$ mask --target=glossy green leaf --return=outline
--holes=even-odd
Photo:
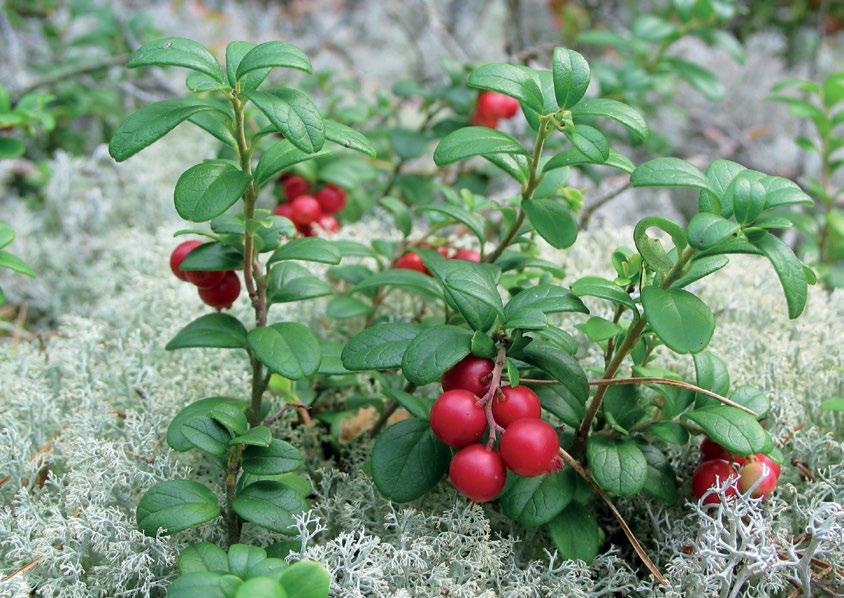
[[[230,445],[244,445],[260,447],[264,448],[269,447],[272,440],[272,435],[270,429],[264,426],[256,426],[251,428],[247,431],[230,440]]]
[[[475,156],[489,154],[527,154],[520,142],[507,134],[487,127],[471,126],[461,128],[449,134],[441,140],[434,152],[434,160],[438,166],[442,166]]]
[[[597,483],[612,496],[632,496],[644,487],[647,477],[647,462],[643,453],[635,441],[629,439],[621,440],[603,436],[591,435],[587,441],[587,458],[590,472]]]
[[[646,493],[669,505],[676,504],[679,498],[678,486],[675,473],[668,460],[660,450],[649,444],[642,443],[638,445],[644,456],[647,464],[646,482],[643,488]]]
[[[228,564],[226,552],[215,544],[206,541],[194,544],[184,549],[179,556],[179,570],[181,574],[200,572],[214,571],[223,573],[228,572]]]
[[[8,252],[0,250],[0,268],[4,268],[18,273],[32,277],[35,276],[34,271],[20,258]]]
[[[572,144],[585,156],[594,163],[604,163],[609,157],[609,143],[605,135],[599,130],[588,125],[579,124],[572,130],[566,130],[566,135]]]
[[[332,120],[324,120],[325,136],[326,139],[345,148],[360,152],[372,157],[376,157],[376,150],[370,141],[361,133],[345,125]]]
[[[175,450],[183,452],[191,449],[194,445],[182,434],[182,426],[191,419],[201,416],[210,416],[213,410],[223,404],[228,404],[236,406],[244,412],[249,406],[249,402],[228,397],[209,397],[193,402],[182,409],[171,421],[168,427],[166,437],[168,445]]]
[[[238,588],[233,598],[289,598],[287,592],[281,587],[277,581],[268,577],[253,577],[243,582]]]
[[[639,141],[644,140],[648,135],[648,126],[642,114],[628,105],[618,101],[606,98],[585,98],[571,109],[577,123],[577,116],[601,117],[610,118],[623,126]]]
[[[578,230],[578,225],[567,205],[562,201],[554,199],[530,199],[523,202],[522,206],[526,213],[529,220],[539,235],[552,246],[559,249],[570,247],[576,241]]]
[[[402,369],[405,376],[412,384],[423,385],[439,380],[444,373],[469,353],[472,333],[465,328],[449,325],[440,325],[428,329],[417,336],[409,343],[402,359]]]
[[[289,566],[280,576],[279,582],[290,598],[329,598],[330,578],[324,567],[320,564],[313,561],[301,560]]]
[[[139,529],[150,535],[155,535],[160,528],[169,533],[175,533],[201,524],[216,518],[221,512],[215,495],[203,485],[190,480],[170,480],[154,484],[139,501],[136,513],[136,519]]]
[[[167,598],[195,598],[200,595],[203,598],[228,598],[222,587],[221,581],[224,577],[222,573],[214,571],[197,571],[184,574],[172,581],[167,587]]]
[[[586,507],[575,501],[571,501],[565,509],[553,520],[548,525],[548,531],[560,556],[565,559],[580,560],[590,563],[597,556],[601,542],[600,532],[594,514]]]
[[[631,176],[631,181],[634,187],[688,187],[700,189],[705,191],[714,192],[706,176],[699,170],[687,161],[671,157],[653,159],[638,166]]]
[[[273,252],[267,263],[272,263],[285,260],[299,260],[332,264],[337,264],[341,261],[341,256],[340,252],[332,242],[327,240],[314,237],[303,237],[288,241]]]
[[[710,405],[690,412],[687,417],[701,427],[708,437],[725,448],[728,452],[739,455],[747,455],[758,452],[767,452],[765,449],[768,442],[768,437],[765,431],[753,416],[743,411],[719,403],[715,405]]]
[[[789,246],[772,234],[766,232],[752,240],[753,245],[757,248],[767,257],[777,274],[784,292],[788,309],[789,318],[795,319],[804,311],[808,298],[808,282],[803,263],[796,256]]]
[[[676,57],[671,57],[665,60],[671,64],[679,76],[695,89],[699,91],[709,100],[715,102],[722,100],[726,92],[724,87],[716,75],[707,69],[695,63]]]
[[[276,67],[291,68],[311,73],[311,63],[307,56],[298,48],[290,43],[278,41],[269,41],[256,46],[243,56],[237,67],[236,74],[236,79],[241,80],[244,76],[253,71]]]
[[[506,515],[511,519],[518,522],[526,527],[535,527],[548,523],[558,515],[569,503],[573,497],[574,491],[574,481],[571,475],[573,470],[561,470],[556,472],[539,476],[529,477],[520,477],[514,475],[515,481],[507,485],[505,491],[499,499],[499,504]]]
[[[709,212],[700,212],[692,217],[688,225],[688,234],[689,244],[696,249],[708,249],[713,247],[725,239],[737,233],[740,229],[740,225],[735,222],[726,219],[719,215]]]
[[[231,41],[226,48],[226,75],[228,83],[231,87],[235,87],[238,83],[237,70],[244,57],[256,47],[256,43],[241,41]],[[254,69],[241,79],[240,84],[240,89],[255,89],[265,80],[272,67],[265,67],[267,68]]]
[[[289,534],[295,530],[295,521],[293,515],[308,509],[308,503],[298,492],[286,485],[276,481],[260,481],[249,485],[241,491],[232,503],[234,511],[244,520],[278,533]]]
[[[560,47],[554,49],[552,56],[552,69],[554,88],[557,103],[560,108],[570,108],[578,103],[584,95],[589,85],[591,74],[589,66],[585,58],[576,51]]]
[[[544,102],[535,73],[529,68],[520,65],[502,64],[485,64],[472,71],[467,80],[467,84],[471,87],[495,91],[517,99],[523,105],[533,110],[542,113],[544,106]]]
[[[352,290],[354,292],[387,286],[399,287],[419,294],[427,298],[436,299],[441,297],[441,289],[430,277],[413,270],[391,268],[387,270],[373,274],[356,285]]]
[[[281,303],[305,300],[332,294],[332,286],[324,280],[313,275],[310,270],[301,265],[291,261],[283,261],[272,266],[268,287],[268,298],[273,303]]]
[[[260,187],[270,180],[278,173],[298,163],[314,158],[322,157],[327,155],[331,152],[324,150],[315,153],[304,151],[286,139],[284,139],[275,143],[262,153],[254,172],[254,181]]]
[[[696,296],[682,289],[664,289],[650,285],[642,290],[641,297],[645,314],[652,329],[669,348],[680,353],[696,353],[704,349],[708,344],[714,331],[715,323],[711,310]]]
[[[192,250],[184,259],[180,267],[181,270],[215,271],[220,270],[233,270],[242,268],[243,264],[243,256],[239,250],[229,246],[216,242],[210,242],[202,245]]]
[[[578,400],[585,401],[589,393],[588,380],[578,361],[573,356],[544,340],[534,339],[526,347],[515,353],[513,357],[520,359],[542,370],[559,382]]]
[[[174,198],[176,210],[182,218],[195,222],[202,222],[210,220],[222,214],[241,198],[249,185],[250,177],[242,171],[229,163],[221,160],[209,160],[191,167],[181,175],[176,184]]]
[[[635,304],[628,293],[623,289],[611,281],[595,276],[587,276],[579,279],[572,284],[571,289],[575,294],[581,297],[586,296],[593,296],[608,300],[612,302],[622,304],[635,310]]]
[[[567,166],[575,166],[587,164],[598,164],[615,168],[629,174],[633,173],[636,167],[628,158],[610,147],[606,161],[596,162],[588,157],[576,148],[571,148],[560,153],[553,157],[545,164],[544,169],[546,171]]]
[[[484,231],[485,224],[483,219],[463,208],[448,204],[430,204],[419,208],[420,211],[436,212],[448,216],[456,221],[466,225],[479,240],[483,243],[487,240]]]
[[[273,438],[268,446],[249,446],[244,450],[242,466],[245,472],[257,475],[277,475],[297,470],[303,463],[302,455],[296,447],[285,441]]]
[[[495,322],[497,318],[503,318],[503,307],[496,283],[488,268],[472,262],[461,260],[453,260],[450,268],[442,282],[445,288],[446,295],[461,314],[473,330],[488,330]]]
[[[132,68],[150,66],[179,66],[203,73],[215,80],[222,83],[224,81],[221,69],[214,56],[209,50],[194,40],[181,37],[167,37],[158,39],[143,45],[134,52],[127,63],[127,67]]]
[[[305,93],[293,88],[284,88],[272,93],[257,91],[248,91],[243,94],[261,110],[276,129],[280,132],[295,146],[304,152],[313,153],[321,150],[325,142],[324,125],[318,109],[313,102]]]
[[[231,436],[228,430],[209,415],[202,415],[190,418],[181,425],[181,432],[184,438],[194,447],[213,457],[224,458],[226,454]]]
[[[392,323],[380,323],[367,328],[349,339],[343,350],[341,357],[344,367],[354,371],[391,369],[401,367],[403,356],[410,342],[418,336],[421,330],[421,326],[413,323],[396,322]]]
[[[311,375],[318,369],[321,357],[320,346],[310,329],[296,322],[285,322],[252,329],[247,336],[248,343],[257,358],[272,371],[285,377],[295,380]]]
[[[767,392],[759,388],[748,385],[743,385],[736,388],[729,397],[735,402],[751,410],[756,414],[758,419],[764,418],[770,410],[771,402]]]

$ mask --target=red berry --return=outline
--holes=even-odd
[[[470,261],[479,263],[481,261],[481,257],[479,253],[473,250],[465,249],[460,249],[454,255],[453,259],[458,259]]]
[[[779,465],[767,456],[762,454],[755,454],[748,458],[746,463],[739,469],[739,489],[743,492],[747,492],[758,482],[751,495],[755,498],[763,497],[767,497],[776,487],[780,471]]]
[[[478,397],[466,390],[453,390],[445,392],[439,396],[432,407],[430,417],[430,424],[433,432],[443,443],[456,447],[464,447],[478,441],[486,430],[487,424],[484,408],[478,404]]]
[[[187,272],[180,269],[181,264],[187,255],[194,249],[203,244],[199,241],[193,240],[182,242],[175,248],[171,254],[169,262],[171,270],[175,276],[181,280],[187,280],[186,276]]]
[[[701,458],[704,461],[714,459],[730,460],[730,454],[720,445],[716,443],[708,437],[705,437],[700,446]]]
[[[225,271],[185,271],[187,281],[200,288],[208,288],[216,286],[222,281],[226,273]]]
[[[393,268],[414,270],[427,275],[431,275],[425,266],[420,256],[416,253],[411,251],[404,254],[393,263]]]
[[[278,205],[277,205],[273,212],[276,215],[284,217],[292,220],[292,209],[291,204],[287,203],[283,203]]]
[[[452,484],[462,495],[475,502],[485,502],[495,499],[501,491],[506,481],[506,471],[501,456],[497,453],[481,444],[473,444],[460,450],[454,455],[449,468],[449,477]]]
[[[495,117],[490,115],[484,114],[479,111],[475,111],[472,116],[471,120],[471,124],[477,126],[481,126],[496,129],[499,120]]]
[[[511,423],[502,434],[499,449],[501,456],[507,467],[518,475],[528,477],[540,475],[549,472],[556,465],[559,449],[559,440],[556,432],[552,426],[543,420],[522,418]]]
[[[282,177],[282,185],[285,197],[289,203],[298,197],[307,194],[309,191],[309,182],[303,177],[296,175],[286,175]]]
[[[715,459],[706,461],[699,465],[693,475],[691,487],[692,495],[696,498],[700,498],[709,490],[714,487],[723,485],[731,475],[734,479],[738,476],[730,463],[722,459]],[[717,494],[713,493],[707,496],[704,500],[704,504],[719,503],[720,499]],[[726,496],[734,496],[736,493],[735,485],[731,485],[725,492]]]
[[[328,232],[338,232],[340,228],[339,222],[337,220],[333,215],[329,214],[323,214],[317,219],[315,224],[324,230]]]
[[[495,367],[492,360],[474,356],[470,354],[459,362],[444,374],[441,380],[443,390],[465,389],[482,398],[489,389],[490,382],[489,377]]]
[[[199,296],[205,303],[219,311],[223,309],[229,309],[238,297],[240,293],[241,288],[239,279],[236,273],[232,271],[226,271],[224,277],[218,285],[207,288],[199,288]]]
[[[493,399],[492,410],[493,416],[497,424],[505,428],[517,420],[523,418],[537,419],[541,417],[541,404],[537,395],[530,389],[524,386],[510,387],[506,386],[501,389],[501,393]]]
[[[436,251],[444,258],[449,260],[450,248],[447,246],[443,245],[436,247]]]
[[[345,205],[346,195],[343,189],[333,184],[328,184],[314,195],[324,213],[333,214],[342,210]]]
[[[296,228],[301,235],[305,237],[313,237],[317,235],[312,224],[307,225],[297,225]]]
[[[516,115],[519,108],[519,104],[518,100],[506,95],[497,92],[489,91],[484,91],[479,94],[476,104],[476,113],[493,117],[509,119]]]
[[[291,207],[291,219],[296,225],[303,226],[311,224],[321,215],[321,211],[319,203],[314,197],[307,195],[301,195],[295,199],[290,203]]]

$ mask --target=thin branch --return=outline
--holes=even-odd
[[[31,82],[12,94],[17,100],[28,93],[38,88],[48,86],[73,77],[86,74],[107,68],[123,64],[128,60],[129,54],[121,54],[116,56],[111,56],[103,60],[97,62],[70,67],[55,71]]]
[[[602,488],[598,485],[587,471],[564,449],[561,447],[559,452],[564,461],[570,465],[595,491],[606,503],[619,523],[623,531],[634,550],[647,568],[651,573],[662,585],[667,586],[668,582],[647,554],[637,539],[627,523],[611,499]]]
[[[747,407],[735,402],[728,398],[716,393],[687,382],[661,377],[620,377],[618,378],[606,378],[591,380],[587,383],[592,386],[604,386],[620,384],[633,384],[654,383],[681,388],[699,393],[719,401],[726,405],[739,409],[755,417],[759,417],[756,413]],[[555,380],[521,378],[519,382],[527,384],[560,384]]]
[[[589,205],[584,208],[579,219],[579,226],[581,229],[585,229],[595,212],[614,199],[619,195],[631,187],[631,183],[629,179],[624,185],[620,187],[608,192]]]

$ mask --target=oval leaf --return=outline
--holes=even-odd
[[[696,353],[702,351],[708,344],[714,331],[715,323],[712,313],[703,301],[687,291],[680,289],[666,289],[650,286],[643,289],[641,295],[644,312],[652,329],[669,348],[680,353]]]
[[[155,535],[160,528],[169,533],[175,533],[199,525],[217,517],[220,513],[219,505],[214,494],[202,484],[187,480],[171,480],[155,484],[144,495],[137,506],[136,517],[138,527],[147,534]]]
[[[292,322],[276,323],[271,326],[255,328],[248,333],[247,340],[250,347],[255,354],[256,358],[274,372],[292,380],[296,380],[310,375],[317,371],[320,363],[321,355],[320,346],[310,329],[298,323]]]

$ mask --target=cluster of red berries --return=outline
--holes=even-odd
[[[414,270],[426,275],[430,276],[430,272],[425,266],[421,257],[418,253],[411,251],[407,251],[400,257],[394,261],[392,267],[398,269],[405,269]],[[473,250],[467,249],[459,249],[453,252],[446,246],[440,246],[435,249],[441,256],[447,259],[457,259],[475,262],[480,262],[481,258],[479,253]]]
[[[536,394],[525,386],[503,386],[490,393],[490,386],[494,365],[493,361],[469,355],[444,374],[441,380],[443,392],[434,403],[430,416],[430,423],[433,433],[445,444],[460,449],[452,459],[449,470],[450,481],[460,493],[476,503],[496,499],[505,484],[507,468],[521,476],[532,477],[560,469],[559,442],[556,430],[541,418],[541,403]],[[479,442],[489,425],[503,431],[497,449]]]
[[[203,302],[218,310],[229,309],[240,294],[241,286],[237,274],[233,271],[200,271],[182,270],[181,265],[186,256],[197,247],[203,244],[199,241],[191,240],[179,244],[172,252],[169,261],[171,270],[175,276],[181,280],[189,282],[197,286],[199,295]]]
[[[709,438],[705,438],[700,446],[702,462],[695,471],[692,481],[692,493],[695,498],[701,498],[712,488],[723,485],[731,477],[738,482],[726,488],[725,497],[735,496],[737,491],[746,492],[753,489],[751,496],[755,498],[767,497],[776,487],[780,473],[780,465],[766,455],[759,453],[744,457],[731,454]],[[713,492],[706,496],[703,503],[720,503],[719,495]]]
[[[483,91],[478,95],[473,113],[471,119],[473,125],[496,128],[500,119],[509,119],[515,116],[519,108],[519,103],[516,99],[500,93],[492,91]]]
[[[339,222],[334,215],[345,207],[346,200],[346,194],[344,190],[336,185],[328,183],[311,195],[311,185],[305,178],[297,175],[288,174],[281,177],[283,200],[275,209],[273,213],[287,218],[293,222],[300,233],[305,236],[315,236],[314,226],[320,227],[327,232],[337,232],[340,228]]]

